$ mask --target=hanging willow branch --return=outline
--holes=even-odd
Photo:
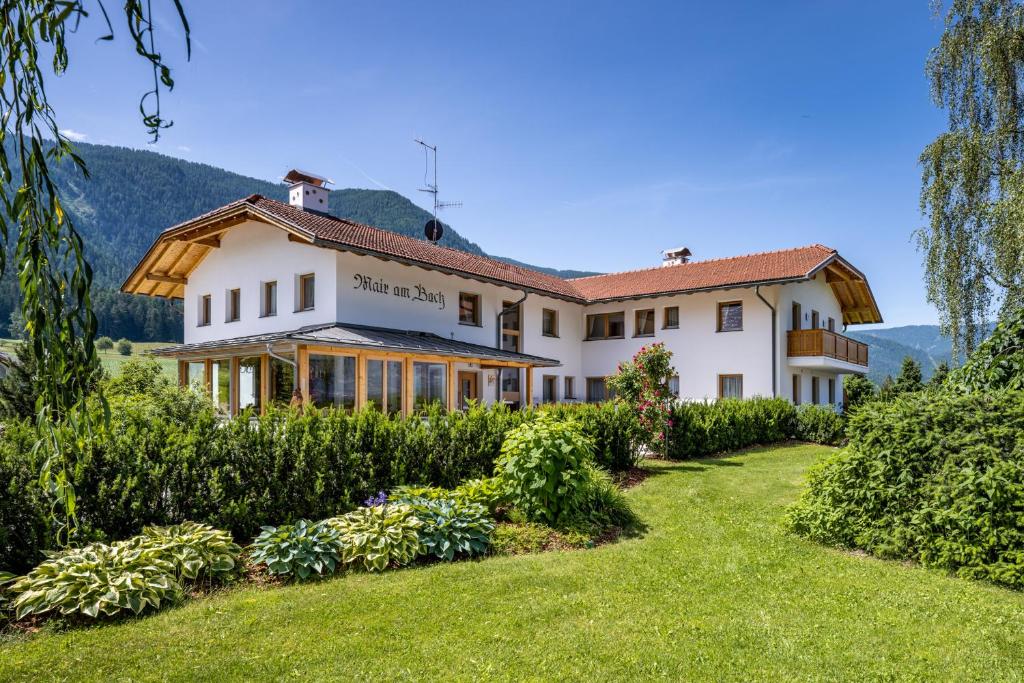
[[[31,352],[38,369],[39,398],[37,402],[38,448],[46,455],[39,481],[54,498],[54,515],[63,541],[75,531],[77,520],[72,472],[91,432],[102,425],[93,424],[84,402],[101,368],[93,343],[97,325],[90,298],[92,271],[85,258],[82,240],[63,204],[50,172],[57,164],[70,162],[88,178],[88,169],[59,129],[55,113],[47,98],[43,74],[62,75],[69,65],[66,35],[78,29],[89,16],[85,1],[31,0],[0,0],[0,176],[3,206],[0,215],[0,275],[9,265],[16,268],[22,297],[21,311]],[[161,117],[159,94],[161,87],[173,88],[170,71],[155,48],[151,0],[126,0],[124,7],[130,33],[138,54],[153,66],[154,86],[139,102],[143,122],[153,142],[159,139],[160,131],[172,125]],[[186,46],[190,56],[190,32],[180,0],[170,0],[184,27]],[[112,40],[115,35],[103,2],[96,3],[106,27],[100,40]],[[13,251],[13,265],[6,261]]]
[[[935,104],[948,112],[948,130],[925,148],[920,159],[923,168],[921,207],[929,222],[915,234],[924,257],[927,299],[937,307],[944,332],[952,338],[955,355],[972,350],[997,304],[1006,309],[1024,305],[1024,177],[1024,6],[1017,0],[955,0],[945,3],[937,0],[932,4],[938,15],[946,4],[944,33],[929,57],[926,70]]]

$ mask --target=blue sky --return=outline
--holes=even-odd
[[[185,63],[169,2],[163,6],[158,46],[171,57],[178,87],[164,98],[164,114],[175,121],[158,145],[149,146],[136,109],[150,75],[131,50],[120,22],[114,44],[93,42],[103,28],[90,19],[74,38],[72,70],[49,86],[62,126],[87,141],[145,148],[266,179],[277,179],[293,165],[328,175],[341,187],[392,188],[426,207],[430,197],[416,191],[423,179],[423,153],[412,139],[419,136],[439,146],[442,198],[465,202],[442,217],[487,251],[546,266],[611,271],[657,265],[662,248],[686,245],[701,259],[821,242],[834,247],[868,275],[888,326],[935,322],[935,312],[924,300],[921,263],[911,233],[924,222],[918,208],[920,150],[945,126],[945,115],[931,104],[923,63],[942,30],[925,0],[766,2],[407,3],[266,1],[200,3],[186,1],[194,40],[192,61]]]

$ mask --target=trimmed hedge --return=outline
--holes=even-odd
[[[748,399],[724,399],[713,402],[677,403],[672,407],[668,432],[667,456],[671,459],[684,459],[744,448],[755,445],[775,443],[792,438],[796,432],[796,409],[789,401],[779,398],[752,398]]]
[[[869,403],[851,417],[847,428],[850,444],[812,469],[807,490],[787,514],[792,530],[823,544],[863,549],[879,557],[911,559],[973,578],[981,578],[1018,588],[1024,587],[1024,391],[1003,391],[986,394],[953,395],[930,392],[898,398],[893,403]]]

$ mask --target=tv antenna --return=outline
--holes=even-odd
[[[428,193],[433,196],[433,208],[432,219],[427,222],[424,227],[424,233],[427,239],[433,243],[438,242],[443,234],[443,225],[437,218],[438,210],[450,208],[458,208],[462,206],[462,202],[458,201],[446,202],[439,201],[439,193],[437,179],[437,146],[429,144],[418,138],[414,141],[423,147],[425,156],[424,188],[418,188],[419,191]],[[433,163],[433,183],[429,179],[431,154]]]

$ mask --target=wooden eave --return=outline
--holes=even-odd
[[[808,276],[813,277],[821,272],[825,272],[826,280],[840,304],[844,325],[878,323],[883,321],[881,314],[866,278],[853,266],[836,254],[814,269]]]

